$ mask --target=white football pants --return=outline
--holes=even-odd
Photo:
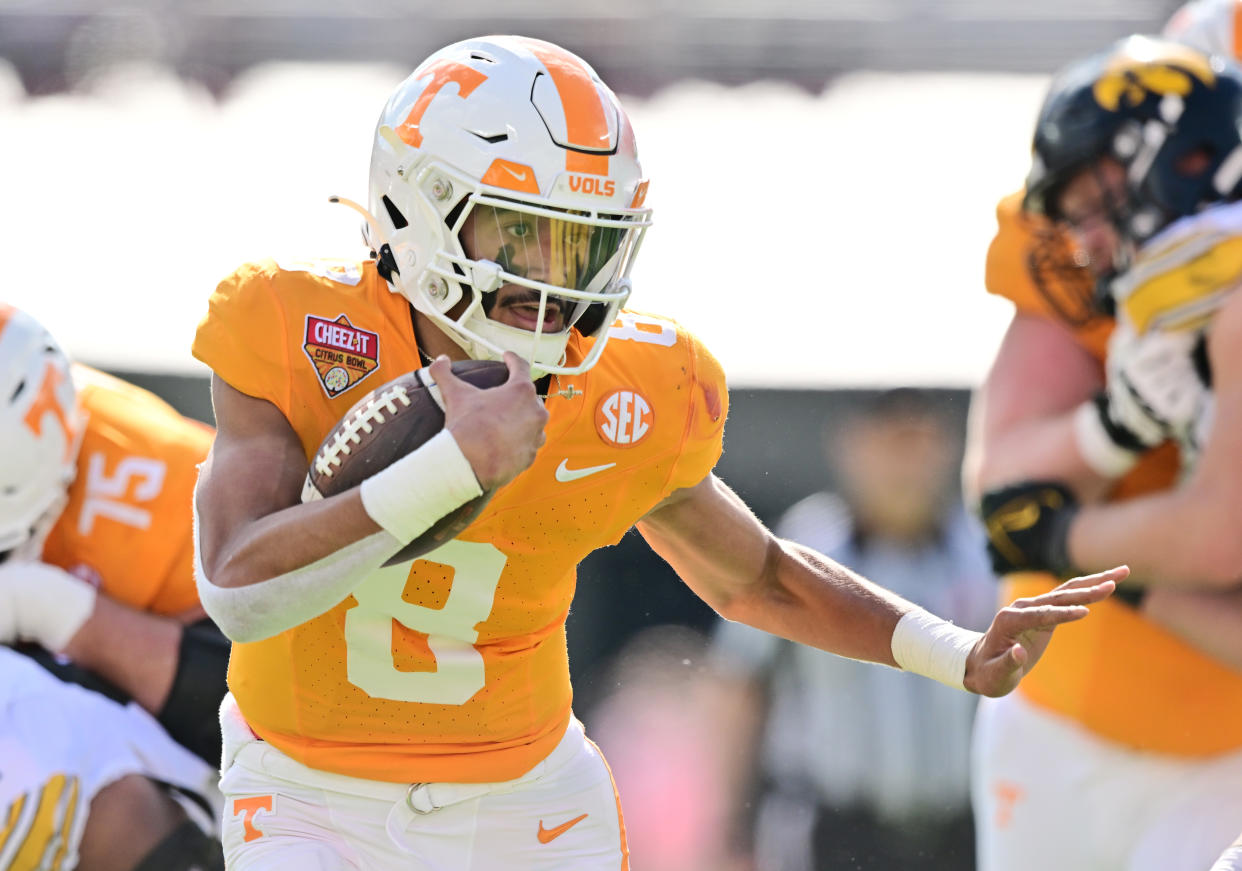
[[[1103,740],[1066,718],[1041,710],[1016,692],[999,699],[981,699],[975,723],[972,782],[978,844],[978,871],[1205,871],[1242,830],[1242,750],[1203,759],[1189,759],[1140,752]]]
[[[233,871],[475,871],[561,869],[580,871],[623,871],[628,868],[628,850],[615,787],[603,757],[574,718],[558,746],[528,773],[512,781],[484,784],[462,783],[401,784],[354,778],[309,768],[252,735],[229,696],[222,711],[225,747],[221,788],[226,797],[222,828],[227,868]]]

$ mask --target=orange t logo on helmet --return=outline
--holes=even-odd
[[[419,126],[423,115],[433,99],[445,85],[455,82],[458,86],[458,95],[463,98],[469,97],[476,87],[486,81],[487,76],[471,67],[448,60],[442,59],[431,64],[424,70],[424,75],[432,74],[432,80],[415,102],[408,115],[396,131],[402,140],[414,147],[420,147],[423,139]]]
[[[64,407],[58,398],[57,393],[65,377],[55,364],[49,361],[46,366],[35,396],[22,419],[24,424],[35,437],[43,436],[43,421],[45,414],[50,412],[58,421],[65,436],[65,461],[72,456],[75,428],[70,419],[69,410]],[[0,334],[17,312],[15,308],[5,303],[0,303]]]
[[[64,377],[55,365],[49,362],[46,367],[44,376],[35,399],[30,406],[24,418],[25,423],[35,436],[41,436],[44,414],[51,413],[59,423],[65,435],[65,459],[68,460],[72,454],[74,443],[74,429],[69,420],[66,412],[57,397],[57,390]]]

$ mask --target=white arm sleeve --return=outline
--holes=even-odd
[[[382,530],[306,566],[248,586],[232,588],[218,587],[207,578],[203,568],[199,543],[199,517],[196,493],[194,503],[194,565],[197,588],[202,606],[227,637],[236,642],[255,642],[271,637],[320,615],[334,607],[353,591],[363,580],[403,547],[404,543]]]
[[[196,489],[194,499],[194,555],[196,584],[202,606],[228,638],[237,642],[260,641],[303,623],[335,607],[384,562],[454,509],[483,493],[471,466],[449,430],[443,430],[421,447],[363,481],[359,489],[365,512],[381,527],[381,531],[349,545],[317,561],[284,574],[243,587],[226,588],[211,584],[203,568],[199,543],[199,518]],[[321,497],[310,484],[303,487],[303,501]]]

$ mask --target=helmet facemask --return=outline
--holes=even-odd
[[[613,322],[630,294],[629,272],[645,229],[623,216],[556,209],[485,194],[472,195],[450,215],[449,244],[437,250],[421,279],[421,291],[433,299],[456,300],[451,306],[427,312],[471,357],[498,359],[507,350],[516,352],[543,373],[581,371],[593,364],[596,354],[567,367],[566,349],[572,330],[596,338]],[[394,282],[404,291],[404,280],[399,275]]]
[[[1137,36],[1122,41],[1107,52],[1076,62],[1057,76],[1046,97],[1037,125],[1024,208],[1060,220],[1055,203],[1071,181],[1093,170],[1098,188],[1111,194],[1101,200],[1099,213],[1109,222],[1117,238],[1111,271],[1114,275],[1128,268],[1140,248],[1171,224],[1214,203],[1238,198],[1242,186],[1242,72],[1229,61],[1173,43]],[[1102,165],[1109,159],[1124,169],[1124,189],[1115,193],[1102,177]]]
[[[1242,183],[1242,71],[1232,62],[1173,43],[1137,36],[1124,40],[1108,52],[1082,60],[1059,74],[1046,97],[1037,125],[1032,166],[1024,205],[1029,211],[1051,213],[1054,196],[1071,177],[1106,156],[1125,166],[1129,202],[1120,212],[1119,230],[1132,241],[1142,244],[1173,221],[1219,201],[1238,197]]]

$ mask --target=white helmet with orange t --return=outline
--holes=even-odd
[[[29,314],[0,302],[0,446],[0,555],[6,556],[37,538],[63,509],[69,484],[74,478],[81,430],[69,360],[47,330]]]
[[[429,57],[392,94],[377,125],[370,170],[369,239],[394,287],[475,359],[499,359],[507,349],[529,360],[535,373],[575,374],[593,366],[631,286],[628,277],[650,216],[632,128],[616,97],[584,60],[551,43],[515,36],[490,36],[452,44]],[[597,339],[581,358],[567,358],[566,347],[574,330]],[[504,323],[493,316],[499,306],[509,310]]]
[[[1190,46],[1206,53],[1237,59],[1242,58],[1242,0],[1191,0],[1180,7],[1169,19],[1161,33],[1164,37]]]

